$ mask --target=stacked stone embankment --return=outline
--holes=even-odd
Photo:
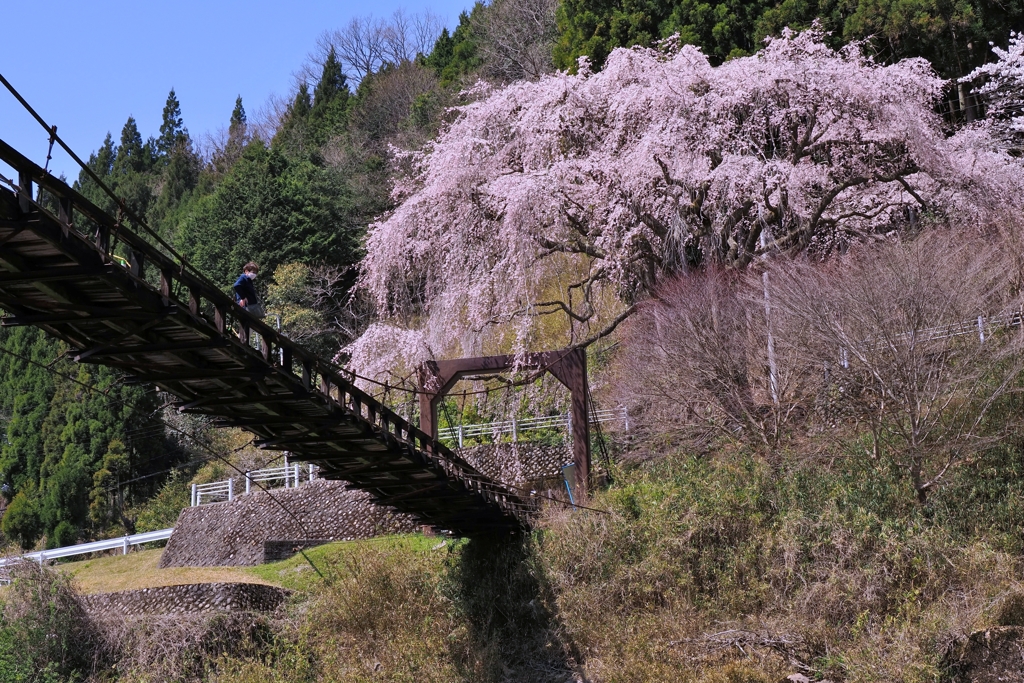
[[[268,492],[260,491],[241,496],[232,501],[187,508],[181,513],[159,563],[160,567],[253,565],[282,558],[299,549],[325,542],[366,538],[389,534],[410,532],[422,528],[415,519],[374,503],[368,493],[348,490],[343,482],[317,480],[294,489],[278,489]]]
[[[277,609],[287,598],[289,591],[277,587],[252,583],[202,583],[157,587],[82,596],[82,605],[90,613],[103,616],[135,616],[161,614],[190,614],[194,613],[252,611],[268,612]]]
[[[550,445],[522,442],[481,445],[461,449],[461,453],[466,460],[483,474],[498,481],[513,484],[546,488],[551,485],[560,486],[563,465],[572,462],[571,447],[566,444]]]

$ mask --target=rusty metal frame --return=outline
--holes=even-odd
[[[437,416],[439,404],[459,380],[467,375],[494,375],[513,368],[531,369],[550,373],[571,392],[572,417],[573,459],[578,474],[576,487],[579,497],[585,498],[590,487],[591,469],[591,457],[589,423],[589,397],[586,352],[585,348],[568,348],[562,350],[528,353],[516,364],[517,357],[513,355],[502,355],[431,361],[422,365],[419,370],[420,396],[420,430],[437,440]]]

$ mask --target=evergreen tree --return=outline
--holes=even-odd
[[[121,484],[130,478],[130,461],[124,445],[119,439],[112,439],[109,444],[107,451],[102,460],[100,469],[93,473],[93,485],[89,495],[90,500],[89,515],[93,522],[100,525],[106,525],[119,520],[126,528],[134,525],[125,515],[124,498]]]
[[[349,92],[345,76],[340,63],[337,58],[334,48],[332,47],[324,64],[321,78],[314,91],[313,100],[313,110],[327,106],[339,96],[347,99]]]
[[[90,155],[87,165],[104,183],[109,185],[117,152],[117,148],[113,141],[111,135],[108,131],[103,143],[97,151]],[[82,170],[79,174],[79,178],[74,184],[74,188],[95,204],[108,211],[114,210],[114,203],[86,171]]]
[[[236,99],[235,105],[230,118],[229,127],[229,140],[236,142],[238,144],[243,144],[247,134],[247,119],[240,94]]]
[[[868,40],[879,61],[894,62],[906,57],[920,56],[928,59],[937,72],[948,78],[963,76],[990,59],[989,44],[1006,46],[1011,30],[1019,30],[1024,20],[1024,0],[959,0],[955,2],[935,0],[785,0],[769,7],[757,21],[754,37],[756,42],[766,35],[777,35],[786,25],[798,30],[809,26],[818,19],[823,29],[830,32],[835,46],[855,40]]]
[[[188,143],[188,132],[184,125],[179,102],[173,87],[169,93],[163,112],[160,134],[157,143],[157,148],[160,155],[167,163],[172,151]]]
[[[181,144],[172,150],[167,160],[160,194],[150,210],[149,218],[150,224],[166,237],[173,236],[173,215],[198,185],[201,171],[201,163],[186,139],[185,144]]]
[[[4,439],[0,449],[0,475],[7,500],[37,480],[43,452],[41,436],[42,424],[49,410],[49,405],[55,391],[53,376],[43,368],[52,362],[60,351],[57,343],[38,330],[26,327],[0,330],[0,342],[18,356],[29,358],[41,365],[27,363],[12,355],[0,352],[0,412],[8,417],[4,426]]]
[[[682,42],[699,46],[713,63],[755,52],[763,45],[764,36],[779,35],[784,28],[805,29],[817,20],[829,34],[833,48],[854,40],[868,40],[881,61],[894,62],[907,57],[926,57],[943,77],[961,77],[988,58],[986,46],[990,41],[1005,46],[1011,30],[1019,27],[1024,16],[1024,0],[960,0],[954,3],[940,0],[721,0],[711,3],[695,0],[561,0],[557,12],[559,39],[553,52],[556,65],[564,69],[575,69],[578,57],[588,56],[593,66],[599,68],[613,48],[637,45],[650,46],[656,41],[678,33]]]
[[[117,196],[124,199],[127,206],[138,215],[145,216],[152,201],[154,180],[149,173],[153,167],[156,153],[154,140],[143,142],[134,117],[130,116],[122,130],[120,144],[117,149],[108,184]],[[106,209],[116,211],[116,207],[107,202]]]
[[[273,140],[273,146],[283,151],[290,156],[301,156],[307,148],[307,136],[312,108],[312,104],[307,83],[303,82],[299,87],[295,97],[289,106],[281,125]]]
[[[308,134],[310,144],[315,147],[321,146],[333,136],[340,134],[345,128],[350,93],[345,76],[332,48],[324,65],[322,75],[314,91],[312,107],[309,113],[310,124]]]
[[[130,115],[122,130],[120,142],[113,164],[113,175],[118,176],[126,176],[131,173],[137,173],[147,170],[149,165],[146,155],[147,151],[134,118]]]
[[[429,55],[425,58],[424,62],[428,67],[433,68],[439,75],[452,60],[454,55],[454,41],[446,26],[440,35],[437,39],[433,48]]]
[[[442,86],[449,86],[461,77],[478,70],[482,63],[477,48],[479,38],[474,29],[474,18],[487,11],[487,7],[478,1],[470,13],[463,11],[459,18],[459,24],[451,35],[445,28],[436,41],[432,52],[424,60],[425,65],[433,69],[438,76]]]
[[[241,157],[212,193],[198,200],[180,227],[178,245],[192,263],[226,286],[232,282],[245,262],[255,259],[267,273],[261,281],[268,279],[278,264],[292,262],[354,264],[359,258],[360,225],[371,218],[360,211],[344,178],[336,171],[308,158],[290,158],[278,143],[268,150],[259,142],[248,144]]]
[[[160,193],[153,204],[148,217],[149,223],[167,238],[173,234],[173,220],[171,216],[197,185],[200,173],[201,163],[194,151],[187,129],[184,124],[176,94],[172,87],[165,104],[157,147],[164,166],[160,186]]]
[[[225,175],[240,157],[248,140],[247,118],[243,105],[241,96],[238,96],[229,120],[228,137],[224,148],[214,159],[214,166],[218,173]]]
[[[94,172],[102,178],[105,178],[112,174],[114,161],[117,154],[117,150],[112,140],[112,135],[108,131],[103,143],[98,151],[90,156],[88,165]]]
[[[105,515],[90,515],[90,503],[98,496],[96,472],[105,469],[121,482],[168,468],[171,456],[158,423],[152,416],[157,407],[156,396],[141,387],[120,384],[117,370],[76,365],[64,360],[55,365],[56,375],[44,369],[63,353],[63,345],[36,329],[18,328],[0,335],[4,346],[41,364],[33,365],[7,354],[0,354],[0,412],[9,415],[0,452],[0,470],[4,495],[10,502],[1,524],[5,534],[30,548],[44,534],[50,547],[65,545],[103,531],[109,522],[119,522],[130,530],[131,521],[124,513],[129,504],[159,487],[159,480],[145,479],[112,492]],[[107,393],[90,391],[68,378],[68,374]],[[104,479],[103,491],[107,492],[110,482]]]
[[[304,122],[310,114],[312,107],[308,86],[304,81],[300,85],[289,111],[289,118]]]

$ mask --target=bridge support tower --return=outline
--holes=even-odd
[[[575,466],[577,499],[585,500],[590,486],[591,462],[589,423],[589,392],[587,374],[586,350],[582,347],[550,351],[527,353],[518,368],[548,371],[571,392],[573,461]],[[489,356],[433,361],[429,361],[420,367],[420,429],[434,440],[438,438],[438,406],[458,380],[468,375],[493,375],[516,367],[516,356],[512,355]]]

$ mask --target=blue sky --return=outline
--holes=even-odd
[[[195,138],[226,125],[237,95],[241,95],[248,113],[256,112],[273,95],[286,96],[293,86],[294,77],[323,31],[344,27],[352,17],[371,15],[384,18],[400,7],[410,14],[429,10],[445,19],[450,28],[456,26],[459,14],[472,0],[433,0],[420,4],[391,0],[363,3],[311,0],[233,2],[186,0],[171,2],[100,0],[58,0],[42,5],[26,2],[6,2],[0,20],[0,71],[48,123],[58,125],[58,134],[84,159],[99,146],[108,130],[117,141],[127,116],[134,115],[144,138],[158,134],[162,111],[169,89],[176,89],[185,124]],[[0,85],[0,138],[41,165],[45,159],[48,141],[46,133]],[[77,179],[77,168],[69,157],[55,150],[50,170]]]

